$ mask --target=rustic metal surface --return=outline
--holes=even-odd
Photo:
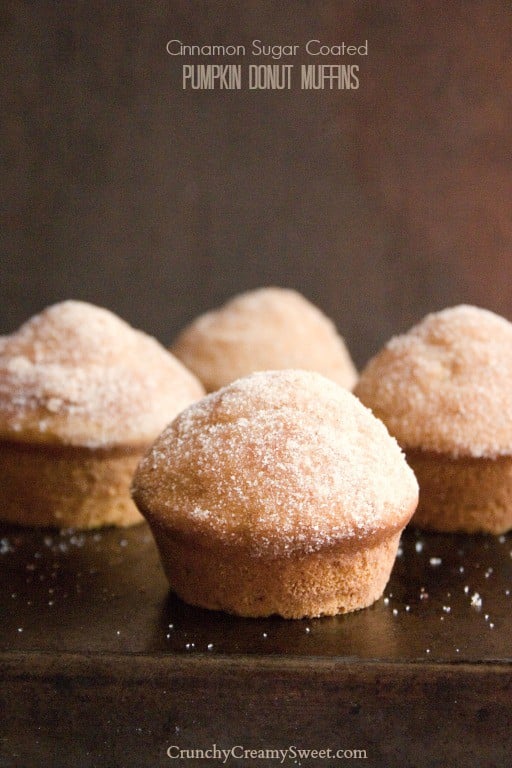
[[[2,621],[0,650],[63,653],[189,653],[321,656],[399,661],[512,661],[512,538],[449,536],[407,532],[384,598],[367,610],[333,618],[296,622],[273,618],[264,620],[242,619],[185,605],[170,595],[149,529],[144,525],[123,531],[111,529],[95,533],[44,533],[4,527],[0,560]]]
[[[254,746],[353,746],[368,749],[367,765],[386,765],[401,758],[409,766],[504,766],[512,751],[509,716],[512,699],[512,578],[512,537],[466,537],[406,532],[385,597],[366,610],[341,617],[299,621],[242,619],[187,606],[169,594],[150,533],[145,525],[126,531],[110,530],[94,533],[28,531],[4,526],[1,533],[0,584],[2,685],[0,695],[4,723],[0,765],[32,767],[52,754],[52,766],[156,766],[169,764],[164,750],[170,745],[205,748],[212,743]]]

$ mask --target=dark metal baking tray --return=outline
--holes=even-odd
[[[383,598],[366,610],[338,617],[296,621],[243,619],[187,606],[169,593],[150,531],[143,525],[131,529],[90,532],[31,531],[4,526],[0,531],[0,644],[2,733],[0,744],[0,766],[107,766],[222,765],[222,760],[196,758],[182,761],[167,757],[168,746],[204,750],[213,744],[263,750],[293,746],[305,749],[340,748],[366,751],[365,766],[506,766],[512,757],[512,738],[509,725],[512,705],[512,536],[495,537],[429,534],[411,529],[404,534],[393,573]],[[350,760],[289,758],[283,765],[340,765]],[[225,765],[277,765],[276,758],[249,760],[236,753]]]

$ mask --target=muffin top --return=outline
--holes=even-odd
[[[317,551],[335,544],[357,549],[404,527],[416,507],[419,487],[397,444],[380,421],[349,392],[317,373],[295,370],[258,372],[231,384],[186,409],[163,432],[140,463],[133,482],[133,496],[143,514],[153,523],[178,537],[190,537],[197,545],[219,543],[246,548],[255,554],[275,555]]]
[[[382,420],[404,449],[419,449],[456,457],[494,458],[512,453],[512,324],[492,312],[472,306],[462,305],[429,315],[404,335],[392,338],[364,369],[355,391],[358,397]]]
[[[109,311],[83,302],[66,301],[49,307],[29,320],[10,336],[0,337],[0,438],[17,442],[62,444],[94,448],[120,446],[130,447],[147,446],[179,411],[204,394],[202,386],[191,373],[153,338],[131,327]]]
[[[171,348],[173,353],[198,376],[208,391],[212,391],[250,373],[263,370],[297,368],[320,372],[348,389],[352,388],[357,378],[356,370],[342,338],[331,321],[316,307],[294,290],[272,287],[259,289],[236,296],[219,309],[201,315],[182,331]]]

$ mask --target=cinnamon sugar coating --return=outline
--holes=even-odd
[[[272,287],[243,293],[233,298],[220,308],[206,313],[197,318],[179,334],[171,350],[204,384],[208,391],[213,391],[237,379],[255,371],[296,368],[317,371],[350,390],[357,380],[357,373],[343,340],[330,320],[316,307],[294,290]]]
[[[0,338],[0,439],[18,442],[79,446],[94,449],[128,445],[144,449],[177,413],[204,394],[202,386],[189,371],[154,339],[135,329],[107,310],[80,301],[66,301],[49,307],[29,320],[14,334]]]
[[[158,542],[158,530],[177,541],[185,540],[199,547],[234,547],[256,558],[308,554],[336,547],[348,552],[383,541],[403,529],[416,507],[418,492],[416,480],[397,444],[384,427],[352,394],[317,373],[295,370],[259,372],[235,382],[187,408],[161,434],[139,465],[132,487],[133,498],[154,529]]]
[[[452,457],[494,458],[512,455],[512,323],[489,311],[471,306],[461,305],[429,315],[406,334],[392,338],[365,368],[354,392],[386,425],[404,450],[418,449]]]

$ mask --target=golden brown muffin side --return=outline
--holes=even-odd
[[[328,549],[312,553],[296,553],[286,556],[255,557],[253,550],[219,544],[200,546],[195,539],[189,541],[174,536],[163,527],[155,535],[164,569],[173,590],[184,601],[205,608],[223,611],[246,617],[262,617],[274,614],[293,619],[343,613],[367,607],[380,597],[388,581],[395,560],[400,532],[385,535],[379,542],[348,551],[344,546],[333,546]]]
[[[406,454],[408,462],[416,474],[420,488],[419,503],[412,522],[422,528],[447,532],[485,533],[500,534],[512,529],[512,457],[505,456],[494,459],[463,457],[454,458],[449,456],[416,450],[407,450]]]
[[[0,442],[0,474],[2,478],[1,501],[1,520],[15,525],[43,527],[49,526],[68,528],[87,529],[111,525],[124,527],[144,521],[127,491],[140,458],[140,450],[92,450],[67,446],[30,445],[11,442]]]

